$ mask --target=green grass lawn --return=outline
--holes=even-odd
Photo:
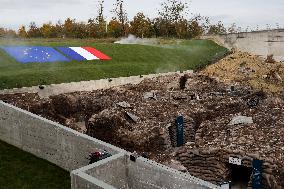
[[[69,189],[71,185],[70,177],[70,173],[44,160],[38,158],[28,153],[22,151],[12,146],[0,141],[0,188],[3,189]]]
[[[0,89],[26,87],[42,84],[52,84],[75,81],[92,80],[115,77],[155,73],[183,70],[194,69],[206,65],[218,57],[222,57],[227,53],[227,49],[219,46],[212,41],[202,40],[184,40],[177,44],[173,43],[153,46],[133,45],[126,45],[114,44],[110,42],[112,40],[101,40],[101,41],[89,39],[39,39],[17,40],[8,40],[0,39],[0,45],[30,45],[53,46],[91,46],[95,47],[114,59],[110,61],[94,61],[59,63],[46,63],[42,64],[36,63],[28,64],[24,65],[17,62],[6,54],[3,50],[0,50]]]

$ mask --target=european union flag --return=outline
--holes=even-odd
[[[2,47],[2,49],[19,62],[24,63],[36,63],[55,62],[66,61],[70,61],[70,60],[51,47],[37,46],[11,46],[7,47]]]

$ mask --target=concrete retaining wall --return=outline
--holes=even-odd
[[[25,93],[38,93],[40,97],[45,98],[51,96],[56,95],[81,91],[90,91],[109,88],[128,84],[138,84],[146,78],[153,78],[175,74],[182,74],[186,73],[191,74],[194,72],[190,70],[182,73],[178,72],[173,72],[157,74],[153,74],[140,76],[122,77],[109,79],[94,80],[88,81],[75,82],[59,84],[54,84],[46,86],[43,90],[39,89],[39,87],[37,86],[31,87],[27,87],[16,89],[8,89],[0,91],[0,94],[4,94]]]
[[[96,167],[86,171],[87,174],[100,180],[116,188],[123,189],[131,188],[128,182],[129,178],[127,172],[126,159],[124,154],[121,154],[116,157],[112,157],[114,158],[108,160],[107,163],[103,162],[100,162]]]
[[[214,185],[187,174],[182,173],[152,161],[144,159],[145,158],[140,158],[135,162],[130,161],[128,157],[128,175],[130,175],[129,185],[133,187],[130,188],[139,188],[148,189],[146,188],[153,189],[159,188],[180,189],[198,189],[213,188],[217,188]]]
[[[70,171],[88,165],[88,154],[93,151],[106,149],[112,154],[117,154],[120,152],[124,152],[124,150],[82,134],[73,130],[25,111],[4,103],[0,101],[0,140],[4,141],[21,149],[53,163],[66,170]]]
[[[284,30],[272,30],[268,31],[262,31],[254,32],[240,33],[224,35],[212,36],[205,36],[202,38],[207,39],[212,39],[219,44],[224,46],[229,49],[234,48],[247,52],[265,57],[268,55],[273,54],[275,59],[279,61],[284,61]]]
[[[78,170],[72,172],[72,189],[76,188],[87,188],[85,180],[89,178],[89,179],[94,178],[104,182],[109,187],[124,189],[156,189],[160,188],[169,189],[198,189],[215,188],[219,188],[219,187],[186,174],[172,169],[152,161],[139,157],[135,162],[131,161],[128,154],[118,154],[118,155]],[[100,185],[95,187],[100,188]]]
[[[71,172],[71,189],[113,189],[117,188],[126,189],[130,188],[141,189],[155,189],[159,188],[170,189],[175,189],[186,188],[188,189],[221,188],[219,187],[186,174],[177,171],[149,160],[142,158],[138,158],[136,162],[129,161],[129,153],[121,149],[101,141],[95,139],[43,118],[0,101],[0,140],[4,141],[34,155],[57,165],[62,168]],[[89,165],[88,156],[90,152],[106,150],[112,154],[112,156],[96,163]]]

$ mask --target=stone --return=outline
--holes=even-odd
[[[131,108],[131,105],[128,103],[124,101],[122,102],[117,103],[117,105],[123,108]]]
[[[253,124],[254,122],[253,123],[253,118],[251,117],[241,116],[237,116],[233,118],[229,124],[230,126],[244,124]]]
[[[189,96],[185,93],[179,93],[177,94],[173,94],[172,96],[174,100],[186,100],[188,97]]]
[[[267,79],[268,77],[268,75],[262,75],[262,79]]]
[[[151,92],[146,92],[144,93],[144,97],[142,98],[147,99],[152,99],[157,100],[157,98],[156,91],[149,91]]]

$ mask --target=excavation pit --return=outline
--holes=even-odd
[[[232,84],[226,84],[206,76],[196,74],[188,75],[185,85],[180,88],[180,74],[175,74],[168,76],[163,76],[156,78],[145,78],[140,84],[131,84],[87,92],[76,92],[56,95],[43,99],[36,94],[32,93],[12,94],[0,95],[0,99],[14,105],[57,122],[101,140],[139,154],[148,154],[149,158],[166,165],[172,165],[173,160],[179,162],[192,175],[215,184],[233,179],[233,182],[241,169],[234,167],[228,167],[227,164],[231,155],[244,158],[246,164],[250,164],[253,158],[258,158],[265,161],[263,177],[265,185],[271,188],[284,185],[281,180],[283,162],[281,158],[283,152],[279,149],[284,146],[284,141],[281,137],[284,133],[282,120],[284,103],[281,99],[268,94],[259,99],[259,103],[253,108],[247,105],[247,99],[257,97],[260,93],[244,86],[234,85],[233,94],[231,88]],[[184,146],[176,148],[176,130],[175,120],[181,114],[184,118]],[[253,117],[253,124],[228,125],[237,116]],[[230,179],[230,172],[233,173]],[[183,168],[175,165],[175,167]]]

